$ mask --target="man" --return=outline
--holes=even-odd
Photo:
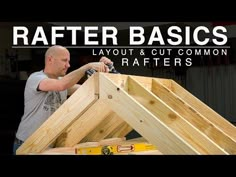
[[[79,88],[78,81],[84,76],[85,72],[89,69],[93,69],[99,72],[108,72],[109,70],[106,64],[112,64],[111,60],[105,57],[101,57],[100,62],[92,62],[85,65],[67,74],[66,73],[70,65],[70,53],[65,47],[56,45],[51,47],[46,51],[45,56],[45,66],[43,70],[33,73],[29,77],[26,83],[24,95],[25,106],[24,109],[24,114],[22,117],[17,131],[13,149],[14,153],[24,141],[46,121],[64,102],[67,98],[67,96],[72,94]]]

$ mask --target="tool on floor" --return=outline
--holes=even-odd
[[[154,145],[147,143],[134,143],[132,144],[124,144],[99,146],[91,147],[76,148],[75,150],[75,154],[80,155],[118,155],[127,154],[135,152],[147,151],[152,150],[157,150],[157,149]]]

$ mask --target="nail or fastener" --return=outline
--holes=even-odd
[[[108,99],[112,99],[112,95],[108,95]]]

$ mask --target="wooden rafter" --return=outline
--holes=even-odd
[[[17,150],[17,154],[21,154],[42,153],[50,145],[56,141],[57,151],[49,150],[48,153],[53,152],[62,152],[71,153],[76,146],[91,146],[92,141],[101,142],[105,139],[110,138],[123,138],[134,128],[146,141],[155,145],[162,154],[236,154],[236,128],[213,110],[175,82],[169,79],[165,79],[117,74],[96,73],[85,82],[45,123],[32,135],[27,139],[21,147]]]
[[[201,154],[192,147],[184,140],[180,137],[173,131],[164,124],[158,119],[149,111],[143,106],[139,103],[126,92],[118,86],[103,74],[100,74],[99,77],[100,87],[100,99],[104,100],[112,109],[130,125],[136,130],[146,139],[153,144],[157,146],[160,151],[165,154]]]
[[[75,121],[78,116],[83,114],[98,98],[98,94],[96,92],[96,80],[92,76],[89,82],[84,83],[77,92],[74,93],[73,96],[66,100],[62,106],[54,112],[55,113],[46,120],[30,137],[18,148],[16,154],[20,154],[39,153],[43,151],[51,145],[60,135],[62,133]]]
[[[228,135],[235,141],[236,141],[236,130],[235,126],[228,121],[211,108],[193,95],[185,89],[178,84],[172,80],[170,80],[170,90],[179,97],[185,102],[187,103],[207,119],[213,124],[223,131],[224,133]],[[162,79],[164,80],[158,80],[161,82],[167,79]]]
[[[104,116],[104,120],[91,131],[81,142],[98,141],[100,141],[104,139],[115,129],[124,122],[116,113],[112,112],[106,116],[105,118]],[[110,109],[105,103],[105,108],[103,109],[107,109],[111,110]],[[100,110],[103,111],[105,110]],[[95,115],[94,117],[96,117]]]
[[[71,147],[77,144],[93,130],[99,125],[99,123],[103,122],[104,118],[109,115],[111,111],[110,108],[105,104],[101,102],[103,101],[98,100],[83,114],[79,117],[76,120],[76,121],[61,135],[66,134],[66,136],[59,137],[57,141],[60,142],[55,146],[60,147],[66,146],[67,147]]]
[[[177,112],[187,121],[203,133],[230,154],[236,154],[236,141],[223,131],[217,126],[212,123],[205,117],[199,112],[193,107],[183,100],[169,89],[163,85],[159,81],[159,79],[153,79],[152,86],[152,92],[169,106]]]

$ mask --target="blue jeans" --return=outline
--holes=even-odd
[[[16,150],[25,142],[21,141],[18,140],[17,142],[15,139],[13,146],[13,155],[16,155]]]

